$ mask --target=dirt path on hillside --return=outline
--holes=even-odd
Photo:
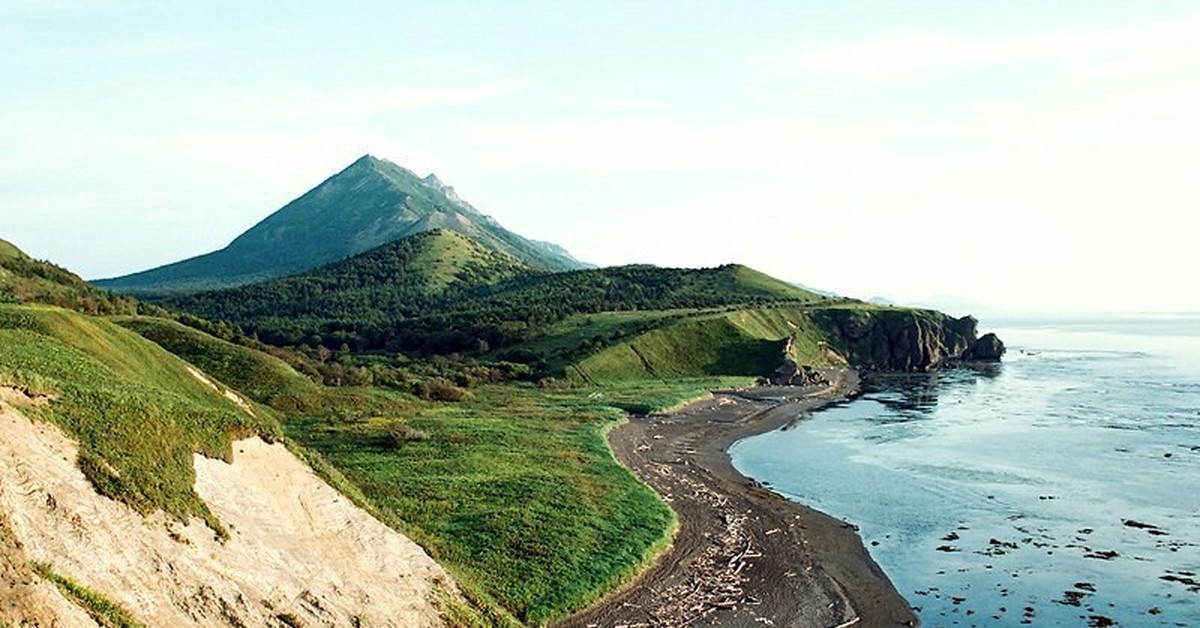
[[[611,432],[609,440],[617,458],[664,497],[679,516],[680,530],[672,548],[636,582],[596,606],[560,623],[561,628],[596,626],[762,626],[833,627],[913,626],[918,622],[905,601],[868,554],[852,525],[789,501],[741,475],[733,468],[727,450],[737,440],[785,426],[803,412],[837,400],[857,387],[857,376],[848,370],[827,373],[833,386],[722,393],[667,417],[635,418]],[[786,402],[768,399],[771,394],[787,394]]]

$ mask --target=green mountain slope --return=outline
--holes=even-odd
[[[227,388],[215,381],[203,382],[183,360],[106,318],[85,314],[136,314],[137,302],[97,289],[63,268],[33,259],[9,243],[0,240],[0,386],[9,386],[34,397],[52,399],[49,405],[35,405],[26,410],[52,420],[77,439],[81,446],[79,465],[100,492],[145,512],[161,510],[182,519],[195,515],[208,519],[215,529],[220,529],[194,491],[193,451],[212,457],[229,457],[232,437],[254,433],[279,434],[279,426],[270,410],[242,405],[226,394]]]
[[[48,304],[93,314],[115,314],[136,312],[136,304],[133,300],[98,289],[67,270],[50,263],[33,259],[9,242],[0,239],[0,303],[37,303]]]
[[[28,256],[16,246],[6,240],[0,239],[0,260],[15,258],[27,258]]]
[[[488,248],[510,255],[535,268],[554,271],[586,267],[557,246],[528,240],[508,230],[467,203],[433,175],[422,178],[396,164],[367,155],[260,222],[222,250],[129,276],[95,281],[96,285],[118,291],[137,294],[159,294],[189,292],[243,285],[302,272],[364,252],[409,235],[440,228],[461,232]]]

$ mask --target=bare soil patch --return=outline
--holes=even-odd
[[[18,585],[0,601],[30,615],[54,590],[30,579],[23,566],[37,560],[127,609],[136,620],[151,626],[262,626],[293,620],[307,626],[362,625],[408,627],[441,625],[442,620],[432,601],[436,586],[454,587],[450,578],[418,545],[369,516],[324,482],[282,446],[255,438],[234,442],[233,464],[195,456],[196,490],[229,531],[230,538],[222,543],[199,519],[184,525],[161,514],[144,517],[124,504],[99,496],[76,465],[78,447],[53,424],[32,421],[0,402],[0,512],[7,515],[0,542],[0,575]],[[53,618],[32,617],[41,625],[55,625]],[[63,620],[60,625],[81,625]]]

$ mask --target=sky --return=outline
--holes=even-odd
[[[221,248],[246,229],[367,152],[442,179],[478,208],[524,236],[554,242],[595,264],[645,263],[698,267],[738,261],[790,281],[859,297],[938,305],[954,311],[1200,311],[1193,271],[1199,268],[1200,153],[1200,2],[893,0],[690,2],[405,2],[105,2],[85,0],[2,0],[0,21],[0,237],[92,279],[129,273]]]

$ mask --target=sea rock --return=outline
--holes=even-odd
[[[968,351],[964,354],[963,359],[969,361],[998,362],[1006,352],[1006,348],[1003,342],[993,333],[989,333],[976,340]]]

